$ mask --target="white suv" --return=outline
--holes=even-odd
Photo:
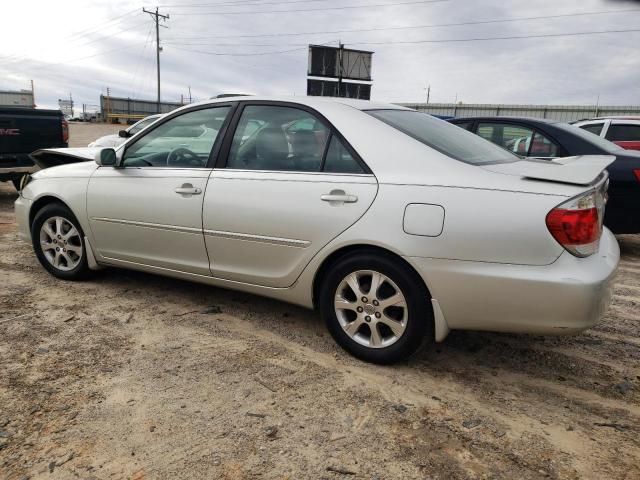
[[[640,150],[640,117],[636,116],[618,116],[616,117],[600,117],[588,120],[583,120],[575,122],[572,124],[583,129],[600,136],[626,149],[633,150]]]

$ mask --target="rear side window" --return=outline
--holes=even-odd
[[[467,121],[463,122],[450,122],[453,124],[465,130],[471,130],[471,127],[473,123],[472,121]]]
[[[605,123],[598,123],[594,124],[590,124],[581,126],[579,128],[599,136],[601,134],[604,124]]]
[[[529,150],[534,132],[533,129],[517,125],[501,123],[479,123],[477,131],[478,135],[510,151],[519,155],[526,156]]]
[[[330,143],[327,152],[323,171],[331,173],[365,173],[361,166],[353,157],[338,138],[338,137],[332,134]]]
[[[610,125],[606,135],[606,138],[611,141],[640,141],[640,125],[628,124],[613,124]]]
[[[408,110],[368,110],[367,113],[426,145],[452,158],[469,164],[478,165],[513,162],[518,161],[518,157],[464,129],[447,122],[419,112]]]

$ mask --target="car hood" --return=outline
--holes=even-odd
[[[94,161],[82,161],[80,162],[72,163],[50,167],[43,170],[40,170],[32,175],[33,179],[61,178],[88,178],[99,167]]]
[[[487,165],[480,167],[491,172],[521,177],[521,178],[577,185],[590,185],[595,182],[606,167],[615,161],[616,157],[611,155],[584,155],[580,156],[567,157],[550,160],[526,159],[510,163]]]
[[[103,147],[85,147],[81,148],[54,148],[37,150],[30,154],[33,161],[42,169],[50,168],[50,167],[72,163],[82,162],[95,159],[96,153],[100,151]]]

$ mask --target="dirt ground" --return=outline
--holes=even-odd
[[[0,479],[305,479],[532,479],[537,478],[640,479],[640,236],[618,236],[623,253],[611,308],[599,326],[574,337],[540,337],[454,331],[445,341],[401,366],[381,367],[357,361],[336,347],[315,312],[245,294],[119,269],[107,269],[85,283],[69,283],[54,279],[39,266],[30,246],[18,240],[12,211],[16,193],[6,184],[0,184]]]

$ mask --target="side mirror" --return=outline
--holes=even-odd
[[[116,151],[112,148],[105,148],[96,153],[95,162],[100,166],[110,166],[115,167],[117,160]]]
[[[131,136],[129,132],[126,130],[120,130],[118,134],[120,138],[129,138]]]

